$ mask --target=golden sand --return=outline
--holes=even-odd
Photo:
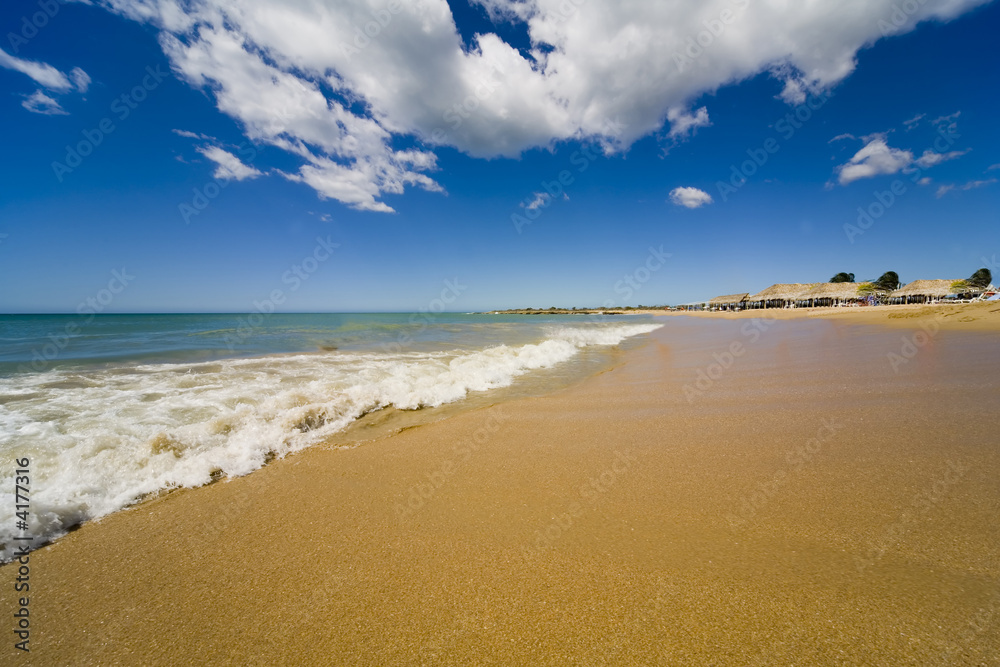
[[[927,305],[917,304],[882,306],[862,306],[750,310],[736,312],[716,311],[705,311],[654,313],[649,310],[649,314],[681,315],[730,319],[740,319],[762,317],[781,319],[794,319],[813,318],[832,319],[854,324],[884,325],[899,328],[936,324],[947,330],[981,331],[1000,332],[1000,301],[960,304],[939,303]]]
[[[998,439],[1000,340],[995,334],[844,326],[840,321],[672,318],[618,367],[560,392],[471,411],[351,449],[315,448],[236,480],[176,493],[90,524],[32,555],[32,651],[26,664],[638,664],[995,664],[1000,651],[1000,453]],[[3,585],[0,604],[13,609],[13,587]]]

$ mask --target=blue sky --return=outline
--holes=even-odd
[[[431,2],[405,7],[389,2],[288,3],[142,2],[47,3],[16,0],[0,7],[0,103],[7,127],[0,199],[0,312],[73,312],[125,271],[105,312],[251,311],[254,303],[281,289],[286,311],[415,310],[428,307],[451,280],[462,286],[452,309],[683,303],[785,282],[816,282],[846,270],[864,279],[895,269],[903,279],[966,277],[983,265],[1000,272],[1000,136],[996,127],[1000,69],[993,41],[1000,28],[1000,3],[979,0],[915,3],[871,2],[851,13],[832,2],[780,13],[770,3],[736,0],[620,9],[616,3],[484,0],[478,4]]]

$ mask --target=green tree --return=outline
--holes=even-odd
[[[981,268],[975,272],[972,276],[965,281],[970,286],[980,288],[986,288],[992,283],[992,275],[989,269],[985,268]]]
[[[883,291],[892,291],[898,289],[900,285],[900,281],[897,273],[893,271],[887,271],[875,281],[873,283],[876,289]]]
[[[835,283],[843,283],[854,282],[856,276],[852,273],[840,272],[831,278],[828,282]]]

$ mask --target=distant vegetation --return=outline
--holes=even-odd
[[[991,284],[992,280],[992,275],[989,269],[985,268],[981,268],[974,273],[970,278],[965,281],[972,287],[985,288]]]
[[[989,269],[983,268],[976,271],[970,278],[963,280],[955,281],[951,286],[956,293],[960,293],[971,290],[981,290],[986,288],[992,283],[992,275]]]
[[[901,286],[899,278],[897,273],[893,271],[887,271],[880,276],[877,280],[871,280],[861,283],[858,288],[858,295],[862,297],[873,297],[878,301],[883,303],[890,293]]]
[[[890,292],[898,289],[901,285],[899,277],[897,273],[893,271],[887,271],[880,276],[877,280],[872,282],[876,289],[880,291]]]
[[[855,274],[853,273],[839,272],[828,281],[831,283],[851,283],[855,281]]]

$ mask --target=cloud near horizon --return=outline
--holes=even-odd
[[[449,146],[476,158],[515,157],[527,150],[569,140],[598,143],[607,152],[624,151],[637,140],[669,126],[668,137],[678,141],[709,125],[709,108],[691,109],[700,96],[761,73],[769,73],[783,85],[781,97],[789,102],[832,87],[854,71],[857,52],[884,37],[882,22],[892,21],[894,0],[846,4],[838,2],[787,3],[741,0],[710,0],[700,3],[621,3],[605,0],[476,0],[494,20],[525,31],[532,48],[522,52],[493,33],[479,34],[464,45],[446,0],[419,0],[410,3],[358,0],[335,2],[256,0],[99,0],[106,8],[160,29],[160,42],[175,72],[190,85],[211,90],[219,109],[239,122],[250,140],[278,147],[301,158],[299,171],[285,176],[313,187],[319,195],[361,210],[393,211],[382,199],[414,186],[437,192],[443,189],[428,174],[436,169],[435,147]],[[889,32],[903,35],[924,20],[950,20],[989,0],[927,0]],[[685,67],[679,67],[675,56],[727,8],[734,20]]]

